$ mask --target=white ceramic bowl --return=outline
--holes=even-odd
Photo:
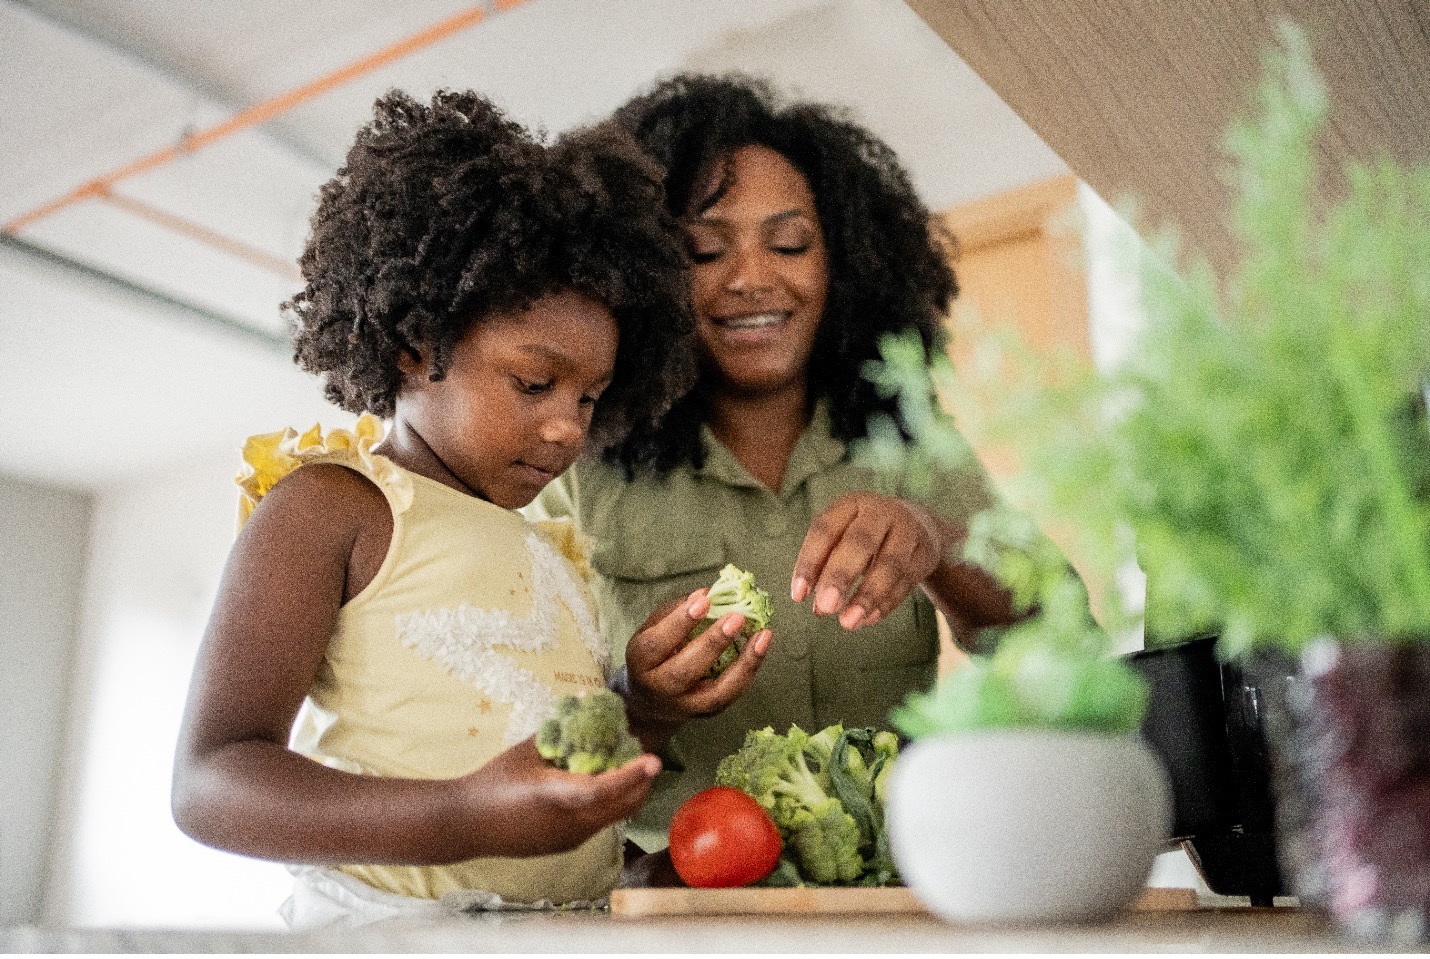
[[[1000,924],[1024,924],[1100,920],[1135,900],[1170,835],[1170,793],[1162,766],[1138,739],[1083,733],[1006,730],[930,737],[903,750],[893,771],[886,814],[893,856],[903,880],[929,909],[949,921]]]

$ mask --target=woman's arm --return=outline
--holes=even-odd
[[[543,764],[530,741],[515,746],[472,774],[455,780],[421,780],[359,776],[330,768],[287,749],[289,730],[322,660],[342,603],[371,579],[391,538],[391,514],[383,496],[368,480],[342,467],[307,466],[279,482],[258,507],[235,544],[197,660],[177,752],[172,801],[179,828],[200,842],[247,855],[290,862],[435,864],[484,855],[528,855],[571,849],[606,825],[632,814],[643,801],[659,762],[648,756],[601,776],[577,777]]]
[[[986,572],[960,559],[965,531],[915,502],[872,492],[857,492],[840,497],[813,521],[795,564],[790,595],[797,602],[811,596],[816,615],[836,615],[848,630],[875,623],[899,605],[915,587],[922,587],[948,619],[956,636],[966,644],[979,629],[1014,622],[1021,617],[1013,606],[1011,593]]]

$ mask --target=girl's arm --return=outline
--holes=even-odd
[[[375,486],[355,472],[336,466],[307,466],[279,482],[262,501],[234,545],[196,664],[177,752],[172,801],[179,828],[200,842],[246,855],[290,862],[424,864],[452,862],[480,855],[531,855],[571,849],[608,824],[632,815],[643,801],[659,762],[648,756],[599,776],[576,776],[545,765],[528,739],[470,775],[449,781],[364,777],[329,768],[286,748],[291,725],[319,667],[342,604],[372,579],[391,541],[390,507]]]

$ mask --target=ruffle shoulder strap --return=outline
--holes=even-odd
[[[362,414],[352,429],[333,429],[324,434],[318,423],[301,435],[290,427],[278,432],[252,436],[245,442],[242,453],[244,465],[235,479],[241,491],[237,525],[241,529],[262,499],[278,481],[300,467],[312,463],[335,463],[349,467],[365,475],[381,489],[399,513],[410,506],[412,497],[411,481],[408,474],[387,458],[371,450],[383,439],[384,430],[380,420],[371,414]]]

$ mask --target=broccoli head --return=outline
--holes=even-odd
[[[823,783],[810,768],[798,739],[777,734],[769,727],[748,732],[742,749],[720,761],[716,769],[715,783],[739,789],[756,799],[769,814],[783,835],[787,836],[810,818],[812,809],[829,797],[826,779]],[[796,727],[791,728],[796,737],[805,735]]]
[[[628,730],[624,701],[609,689],[583,696],[566,696],[558,700],[555,715],[544,720],[536,736],[536,746],[542,757],[555,766],[577,773],[593,774],[618,767],[642,754],[641,744]]]
[[[767,626],[772,614],[772,605],[768,593],[755,585],[753,574],[742,570],[733,564],[727,564],[721,571],[716,581],[708,590],[710,608],[705,618],[693,631],[692,635],[709,628],[722,617],[731,613],[740,613],[744,618],[740,636],[723,651],[709,673],[710,678],[716,677],[737,659],[746,639]]]
[[[865,864],[858,850],[860,836],[859,827],[837,799],[829,798],[811,811],[811,815],[790,838],[789,843],[797,857],[801,874],[813,882],[823,884],[850,884],[859,879]]]
[[[837,724],[812,735],[794,725],[783,737],[769,728],[749,732],[740,750],[722,760],[716,771],[716,784],[738,788],[752,796],[770,815],[787,845],[787,853],[805,880],[818,883],[852,883],[870,868],[870,874],[862,878],[870,884],[883,884],[895,879],[884,833],[883,798],[879,784],[898,748],[896,736],[868,729],[847,729]]]

